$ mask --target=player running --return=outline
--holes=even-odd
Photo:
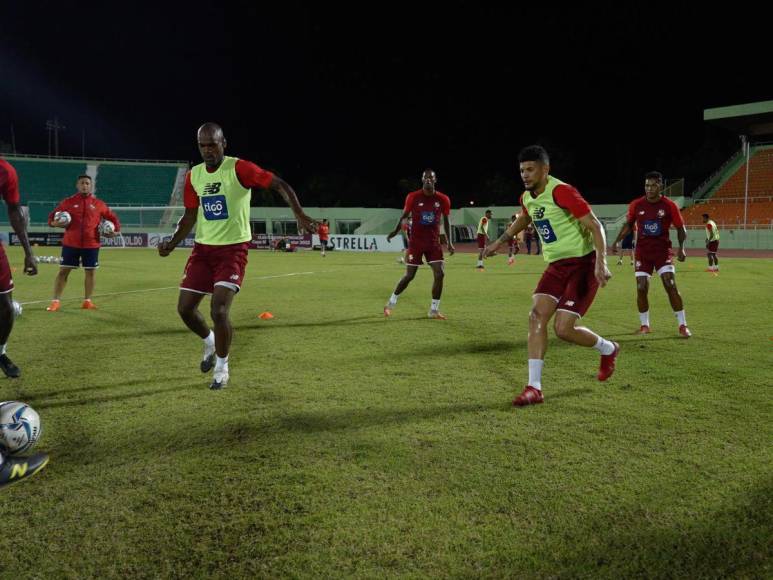
[[[445,320],[446,316],[439,311],[444,279],[444,258],[440,240],[440,221],[442,216],[448,251],[451,256],[456,252],[451,240],[451,232],[449,219],[450,209],[450,200],[446,195],[435,189],[436,177],[434,170],[426,169],[422,176],[423,188],[407,194],[404,211],[394,229],[387,237],[388,242],[398,234],[405,219],[411,218],[411,228],[407,256],[406,271],[384,308],[384,316],[389,317],[396,305],[399,296],[413,280],[424,256],[432,271],[434,278],[429,318]]]
[[[489,224],[492,217],[492,210],[486,210],[484,216],[479,221],[477,232],[477,242],[479,250],[478,261],[476,267],[477,270],[482,271],[484,270],[483,258],[487,242],[489,240],[488,233]]]
[[[691,333],[687,326],[683,302],[676,285],[672,250],[669,230],[672,224],[676,228],[679,245],[678,260],[683,262],[686,257],[684,246],[686,239],[686,230],[682,216],[678,207],[673,201],[662,195],[663,177],[659,172],[653,171],[645,175],[645,195],[634,200],[629,206],[625,224],[619,233],[613,245],[613,252],[617,252],[618,243],[630,232],[636,229],[635,255],[635,273],[637,284],[637,302],[640,319],[640,327],[638,334],[650,334],[649,306],[648,301],[649,280],[654,270],[660,277],[679,325],[679,334],[685,338],[689,338]]]
[[[202,372],[209,372],[214,365],[214,375],[209,388],[217,390],[226,386],[229,379],[229,354],[233,331],[229,316],[230,308],[235,295],[240,291],[246,269],[249,244],[252,238],[249,221],[251,188],[264,188],[280,194],[292,209],[301,229],[313,231],[315,224],[304,212],[293,189],[279,177],[250,162],[225,155],[226,141],[221,127],[213,123],[206,123],[198,129],[198,147],[204,163],[194,166],[186,176],[184,195],[185,211],[172,238],[158,245],[159,256],[167,257],[196,225],[195,245],[186,265],[180,287],[178,312],[185,324],[204,341],[204,351],[200,367]],[[198,308],[204,296],[211,294],[211,316],[214,323],[214,333],[208,326]]]
[[[528,349],[529,381],[522,393],[512,402],[516,407],[543,403],[541,377],[547,345],[547,330],[549,321],[555,313],[554,329],[557,336],[565,341],[596,349],[602,355],[597,378],[602,382],[612,376],[620,349],[618,344],[605,339],[577,323],[591,306],[599,286],[605,286],[611,275],[606,264],[606,241],[603,227],[592,211],[590,206],[575,188],[550,175],[549,156],[543,147],[534,145],[527,147],[519,153],[520,173],[526,190],[520,200],[523,210],[512,225],[485,250],[486,257],[495,254],[500,245],[506,243],[533,222],[537,233],[542,237],[544,258],[548,265],[533,294],[533,303],[529,318]]]

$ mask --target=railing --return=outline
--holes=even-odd
[[[730,198],[718,197],[714,197],[710,198],[704,199],[694,201],[694,205],[703,205],[717,203],[721,204],[730,203],[743,203],[746,199],[743,197],[734,197]],[[773,195],[768,195],[760,196],[757,195],[748,197],[748,202],[751,203],[768,202],[773,201]]]
[[[714,220],[720,230],[726,229],[729,230],[773,230],[773,220],[768,223],[749,223],[745,225],[741,222],[727,222]],[[700,224],[698,225],[684,225],[687,230],[705,230],[705,224]]]
[[[147,159],[117,158],[92,157],[62,156],[55,156],[32,154],[8,153],[2,155],[6,158],[38,159],[45,160],[58,161],[62,160],[67,161],[94,161],[117,162],[129,162],[155,164],[168,164],[187,165],[190,163],[185,160],[169,160]]]

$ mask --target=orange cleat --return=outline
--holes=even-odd
[[[61,305],[60,300],[52,300],[50,305],[45,309],[50,312],[55,312],[59,310],[60,310]]]
[[[82,304],[81,308],[84,309],[88,309],[90,310],[97,309],[96,305],[89,299],[86,299]]]
[[[531,386],[526,386],[523,392],[519,396],[515,398],[512,404],[519,407],[544,403],[544,398],[542,391]]]
[[[641,325],[640,329],[636,332],[636,334],[642,335],[651,333],[650,327],[647,325]]]
[[[445,320],[448,318],[443,314],[436,310],[431,310],[428,315],[429,319]]]
[[[386,317],[390,317],[392,314],[392,310],[389,306],[385,306],[383,310],[385,318]]]

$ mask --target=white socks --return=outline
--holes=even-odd
[[[598,351],[603,355],[610,355],[614,352],[615,348],[613,343],[599,336],[594,348]]]
[[[642,313],[641,311],[639,314],[641,326],[648,326],[650,325],[649,320],[649,311],[647,311]]]
[[[440,299],[432,299],[431,304],[431,310],[434,311],[438,311],[439,309]]]
[[[541,390],[541,376],[544,363],[544,360],[540,359],[528,359],[529,376],[528,385],[533,387],[538,390]]]
[[[0,355],[2,355],[6,354],[7,343],[5,344],[0,345]]]
[[[679,325],[686,325],[686,315],[684,310],[680,310],[682,311],[675,311],[675,314],[677,318]]]
[[[478,260],[477,265],[477,267],[483,267],[484,265],[482,260]]]
[[[398,299],[398,295],[394,293],[393,293],[389,299],[389,304],[393,306],[397,304]]]
[[[211,329],[209,335],[205,338],[203,340],[205,344],[205,346],[214,348],[215,344],[215,337],[214,333]]]
[[[229,357],[227,356],[223,358],[216,356],[216,362],[215,371],[220,371],[227,370],[228,368],[228,363]]]

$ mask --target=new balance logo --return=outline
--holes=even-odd
[[[214,182],[212,183],[207,183],[204,188],[203,195],[213,195],[219,193],[222,183],[220,182]]]
[[[239,280],[239,275],[235,274],[233,275],[231,275],[230,278],[232,280]]]
[[[22,463],[13,465],[11,473],[9,479],[20,478],[25,476],[28,469],[28,463]]]
[[[543,207],[539,207],[534,210],[534,218],[537,219],[542,219],[544,216],[545,208]]]

